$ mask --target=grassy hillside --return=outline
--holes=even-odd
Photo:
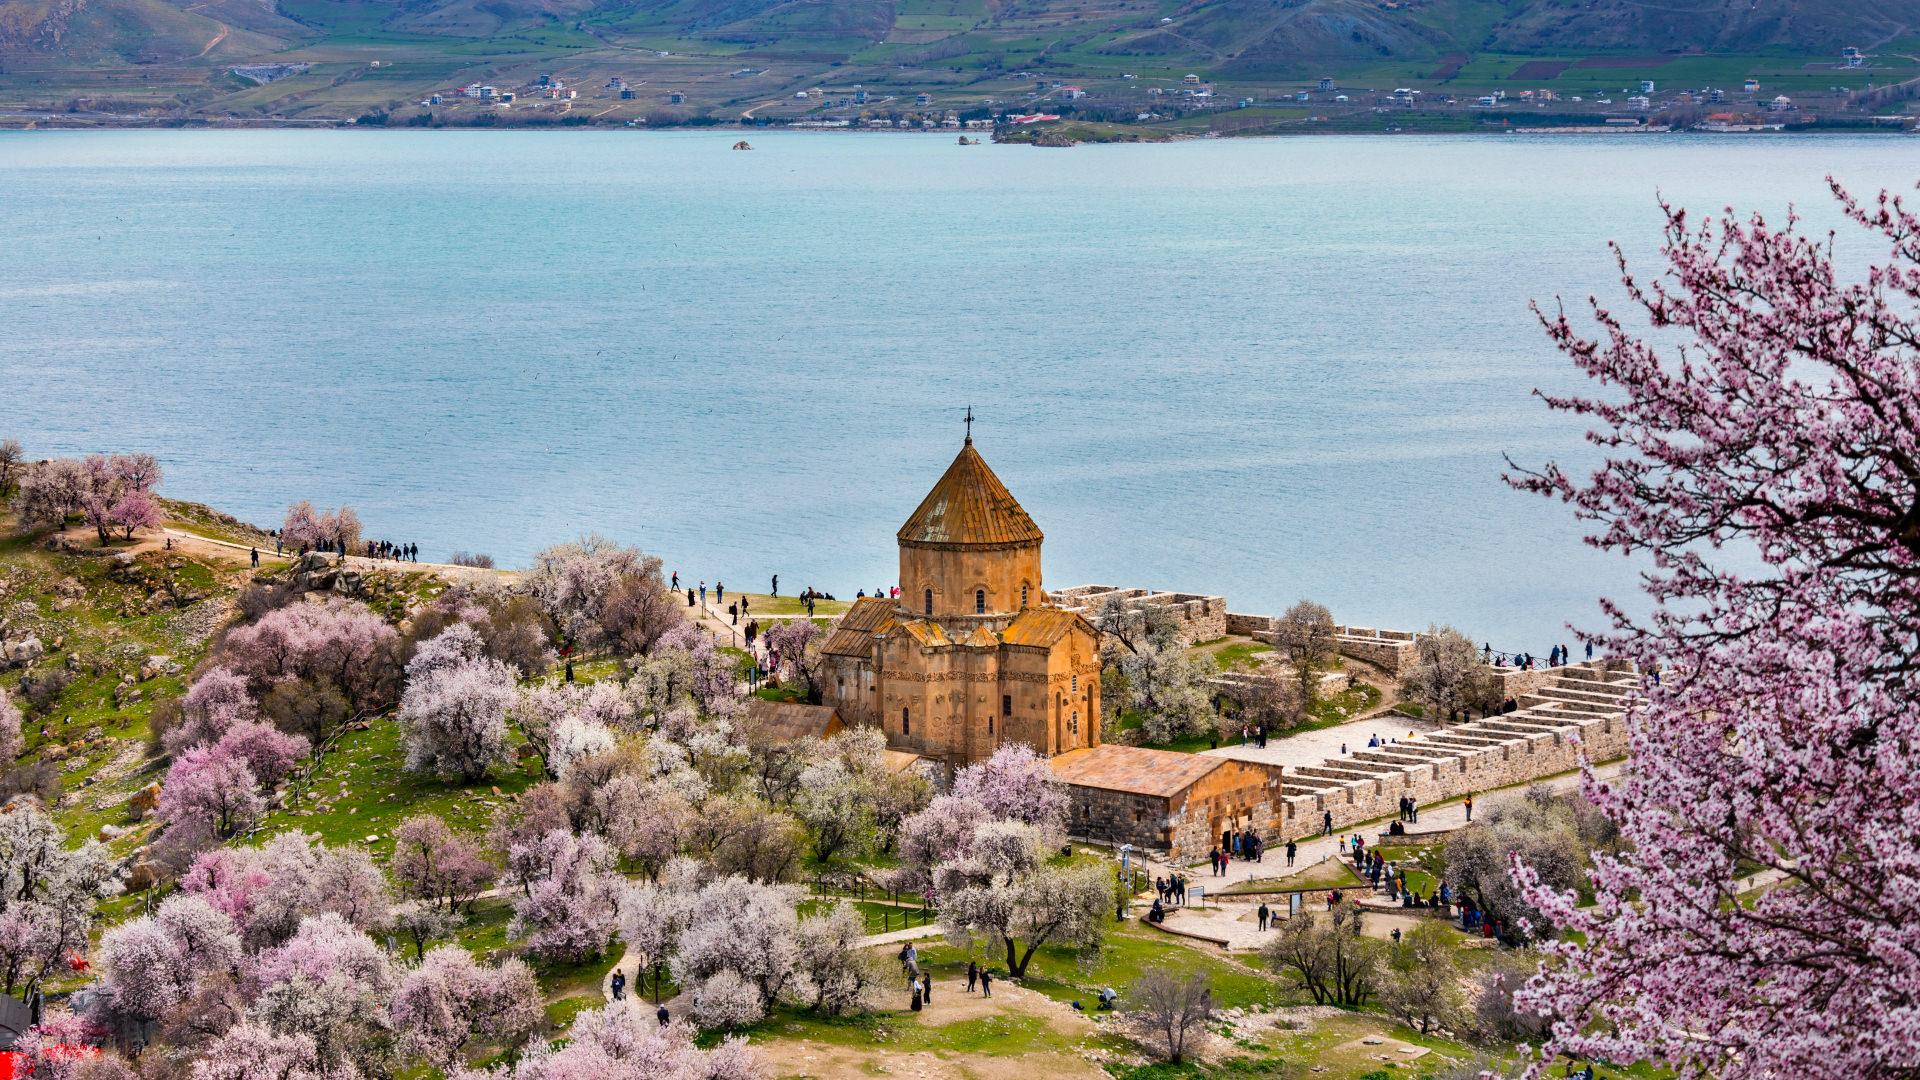
[[[1695,0],[1649,5],[1632,0],[848,0],[0,0],[0,117],[38,122],[117,123],[200,118],[219,122],[393,120],[433,124],[780,122],[811,119],[939,118],[946,112],[1080,111],[1083,122],[1133,122],[1138,114],[1176,118],[1249,100],[1271,106],[1331,79],[1343,93],[1314,98],[1338,128],[1439,130],[1476,126],[1477,120],[1382,122],[1365,117],[1396,86],[1462,99],[1530,86],[1570,96],[1625,93],[1644,78],[1672,87],[1739,89],[1746,78],[1762,79],[1767,93],[1742,102],[1757,107],[1777,93],[1816,96],[1802,108],[1847,108],[1851,92],[1920,77],[1920,0],[1763,0],[1737,5]],[[518,94],[512,105],[452,97],[454,88],[472,83]],[[1193,100],[1178,82],[1192,73],[1215,91]],[[1216,134],[1263,130],[1259,125],[1205,122]],[[548,95],[538,76],[557,78],[567,89]],[[1058,96],[1070,83],[1086,90],[1085,98]],[[1843,47],[1862,52],[1852,67],[1840,59]]]

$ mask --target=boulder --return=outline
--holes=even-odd
[[[136,822],[142,820],[156,808],[162,785],[156,782],[138,791],[129,799],[128,806],[129,817]]]
[[[136,863],[129,872],[125,886],[127,893],[140,892],[153,887],[158,882],[158,872],[150,862],[143,860]]]
[[[7,663],[12,666],[20,666],[32,663],[45,653],[45,646],[36,636],[32,635],[6,643],[4,647],[4,656]]]

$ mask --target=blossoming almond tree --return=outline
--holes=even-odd
[[[1841,1078],[1911,1077],[1920,1052],[1920,897],[1913,885],[1920,860],[1920,701],[1920,318],[1920,216],[1886,195],[1863,205],[1834,184],[1842,209],[1889,257],[1851,281],[1837,268],[1832,239],[1728,215],[1697,228],[1683,211],[1668,208],[1665,276],[1644,282],[1621,265],[1633,317],[1593,305],[1599,335],[1585,338],[1564,312],[1543,317],[1554,342],[1609,392],[1604,398],[1548,397],[1551,407],[1587,418],[1607,461],[1583,479],[1551,466],[1513,478],[1520,487],[1561,498],[1594,527],[1590,543],[1645,558],[1652,615],[1639,619],[1610,604],[1611,632],[1594,636],[1613,653],[1659,673],[1630,712],[1632,769],[1617,781],[1586,777],[1587,793],[1620,828],[1627,850],[1595,859],[1596,903],[1587,908],[1517,865],[1531,902],[1558,925],[1577,931],[1515,1003],[1553,1018],[1538,1076],[1555,1052],[1664,1062],[1682,1076]],[[1778,883],[1755,895],[1739,883],[1757,867]]]

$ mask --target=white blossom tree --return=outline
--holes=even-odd
[[[408,666],[408,681],[398,714],[404,730],[408,768],[473,783],[484,779],[491,767],[512,762],[507,716],[519,700],[513,668],[482,654],[478,635],[462,624],[423,644]]]

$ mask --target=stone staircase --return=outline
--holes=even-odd
[[[1393,814],[1403,793],[1427,803],[1536,779],[1575,768],[1582,756],[1597,762],[1624,755],[1626,749],[1625,712],[1639,677],[1621,665],[1600,660],[1527,674],[1529,687],[1515,695],[1517,711],[1445,727],[1408,742],[1358,750],[1314,765],[1290,768],[1282,775],[1285,830],[1290,837],[1318,832],[1326,813],[1333,813],[1335,828]]]

